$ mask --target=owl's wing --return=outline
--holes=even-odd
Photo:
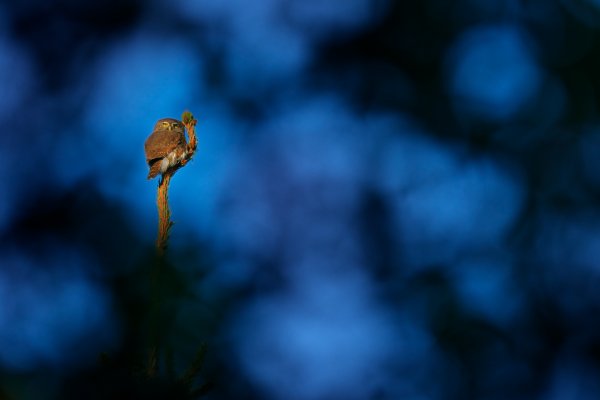
[[[168,130],[159,130],[154,132],[146,139],[145,146],[146,160],[150,165],[150,161],[164,157],[176,148],[186,144],[183,132],[180,132]]]

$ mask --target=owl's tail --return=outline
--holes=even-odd
[[[152,179],[156,177],[157,175],[161,173],[161,159],[158,159],[151,161],[150,168],[147,178],[148,179]]]

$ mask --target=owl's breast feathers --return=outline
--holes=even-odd
[[[186,149],[186,143],[184,133],[182,130],[175,130],[162,129],[158,130],[155,130],[147,139],[145,143],[145,150],[146,160],[150,168],[148,179],[152,179],[162,172],[161,169],[161,161],[174,152],[178,156],[182,156]]]

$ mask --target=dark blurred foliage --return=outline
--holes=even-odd
[[[25,0],[0,3],[0,121],[4,129],[0,143],[0,399],[214,398],[223,399],[594,399],[600,398],[600,231],[600,138],[598,106],[600,83],[600,2],[593,0],[426,0],[413,2],[386,0],[299,0],[51,1]],[[174,176],[170,194],[174,223],[167,260],[157,260],[153,243],[156,234],[155,181],[147,182],[142,145],[157,118],[179,117],[188,108],[198,120],[199,149],[193,162]],[[149,371],[154,348],[158,370]]]

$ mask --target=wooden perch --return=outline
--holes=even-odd
[[[188,139],[186,147],[186,152],[184,157],[179,163],[165,171],[160,180],[157,191],[157,204],[159,221],[158,222],[158,235],[156,243],[157,250],[159,255],[163,256],[166,249],[170,230],[173,224],[171,220],[171,214],[168,202],[168,190],[171,178],[177,171],[180,168],[186,165],[194,156],[197,146],[197,140],[195,132],[195,128],[197,121],[189,111],[185,111],[182,115],[182,121],[187,131]]]

